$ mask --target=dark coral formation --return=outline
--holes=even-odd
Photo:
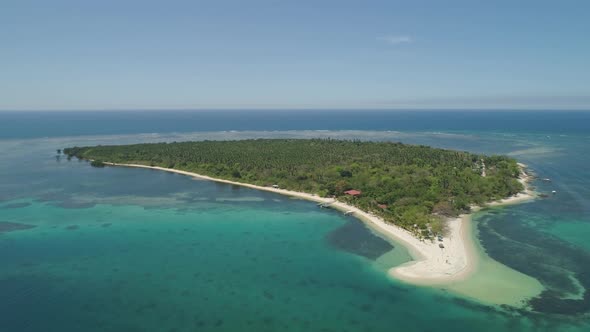
[[[37,226],[31,225],[18,223],[5,221],[0,221],[0,234],[14,231],[23,230],[34,228]]]

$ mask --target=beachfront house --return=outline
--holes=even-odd
[[[343,192],[347,195],[355,197],[361,195],[362,192],[358,190],[350,189],[352,190],[350,190]]]

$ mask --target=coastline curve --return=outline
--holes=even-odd
[[[404,282],[418,285],[431,286],[442,286],[466,279],[474,272],[477,264],[477,257],[474,252],[473,239],[469,230],[471,214],[466,214],[448,220],[448,233],[443,236],[444,249],[436,241],[429,242],[420,240],[413,235],[409,231],[390,223],[375,215],[366,212],[354,206],[329,198],[325,198],[312,194],[227,180],[175,169],[137,164],[128,164],[105,162],[103,163],[110,166],[150,169],[169,172],[221,183],[236,185],[298,198],[319,203],[330,203],[330,206],[340,211],[350,213],[381,234],[407,248],[413,260],[404,264],[389,269],[389,275]],[[498,201],[490,203],[486,206],[496,206],[520,203],[534,199],[535,195],[527,184],[530,178],[525,169],[526,165],[520,164],[521,170],[521,175],[518,180],[525,186],[525,191],[514,196]],[[473,206],[472,213],[482,208]]]

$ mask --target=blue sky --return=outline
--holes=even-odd
[[[45,109],[82,110],[86,109],[317,108],[496,108],[590,109],[590,1],[360,1],[293,1],[279,0],[257,1],[123,1],[53,1],[2,0],[0,4],[0,110]]]

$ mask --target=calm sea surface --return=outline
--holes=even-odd
[[[590,230],[590,112],[370,112],[350,111],[294,112],[247,111],[241,112],[142,112],[32,113],[0,112],[0,331],[332,331],[590,331]],[[409,286],[386,277],[386,268],[409,260],[406,250],[377,236],[355,219],[329,210],[319,210],[315,204],[278,195],[151,170],[115,168],[96,169],[83,162],[56,158],[56,149],[66,146],[213,139],[239,139],[255,137],[322,137],[397,141],[478,152],[508,154],[529,165],[540,178],[550,178],[552,182],[536,181],[537,190],[550,196],[530,203],[488,210],[476,215],[474,222],[481,246],[495,260],[540,281],[546,291],[525,303],[525,309],[485,305],[442,290]]]

